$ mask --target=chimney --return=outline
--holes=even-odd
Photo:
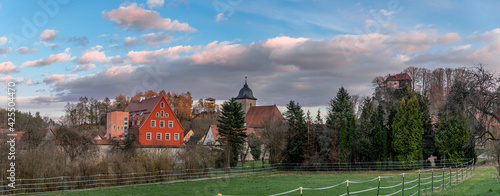
[[[145,96],[140,96],[140,98],[139,102],[143,102],[141,101],[145,100]]]

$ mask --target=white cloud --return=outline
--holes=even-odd
[[[59,31],[56,31],[52,29],[46,29],[42,31],[40,35],[40,40],[45,41],[52,41],[57,37],[57,33],[59,33]]]
[[[22,64],[21,67],[40,67],[47,66],[51,65],[55,63],[61,63],[65,62],[70,61],[76,58],[77,57],[71,57],[69,50],[71,48],[67,48],[64,53],[54,54],[49,56],[48,58],[35,60],[33,61],[27,61]]]
[[[163,7],[164,5],[164,0],[147,0],[147,4],[150,9],[159,8]]]
[[[104,18],[112,21],[119,25],[122,29],[133,30],[140,32],[151,29],[158,30],[183,31],[181,32],[193,32],[197,30],[193,28],[187,23],[182,23],[177,20],[172,20],[169,18],[164,18],[160,16],[158,12],[148,10],[138,7],[136,3],[130,3],[125,5],[120,6],[120,8],[109,11],[110,12],[104,11],[102,13]]]

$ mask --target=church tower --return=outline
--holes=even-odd
[[[243,87],[239,92],[238,96],[235,99],[236,102],[241,104],[243,110],[245,114],[246,115],[251,106],[256,106],[256,100],[257,100],[254,96],[253,98],[253,93],[251,89],[248,87],[247,82],[247,75],[245,75],[245,83]]]

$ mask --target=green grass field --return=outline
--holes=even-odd
[[[317,173],[295,172],[278,172],[278,173],[219,179],[185,182],[153,184],[99,189],[82,191],[59,192],[45,195],[217,195],[218,192],[224,195],[268,195],[275,194],[295,189],[299,187],[315,188],[331,186],[337,184],[345,182],[347,179],[351,181],[349,188],[351,192],[377,187],[379,180],[357,184],[352,181],[360,182],[376,178],[379,175],[392,177],[382,179],[381,184],[382,187],[401,183],[403,177],[397,173],[386,173],[380,174],[376,172],[352,173]],[[500,195],[500,182],[496,177],[496,170],[492,167],[482,167],[476,169],[474,176],[461,183],[450,188],[449,186],[441,193],[434,192],[433,195]],[[345,183],[337,187],[325,190],[305,190],[302,195],[340,195],[345,193],[347,188]],[[401,189],[401,186],[394,188],[384,189],[380,191],[380,195],[392,193]],[[405,174],[405,181],[408,182],[417,178],[418,174]],[[377,195],[377,190],[361,193],[360,195]],[[416,192],[416,188],[405,192],[405,195],[410,195]],[[415,182],[410,184],[406,184],[405,187],[410,187],[417,184]],[[285,195],[299,195],[299,192],[294,192]],[[421,175],[422,179],[431,175]],[[430,184],[420,187],[425,188],[430,186]],[[430,195],[430,191],[426,191],[427,195]],[[438,186],[440,182],[433,185]],[[452,180],[456,180],[453,176]]]

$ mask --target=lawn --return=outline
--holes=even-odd
[[[402,175],[397,175],[401,173],[375,172],[353,173],[317,173],[295,172],[276,172],[271,174],[262,174],[243,177],[238,177],[187,182],[167,183],[129,186],[125,187],[105,188],[83,191],[59,192],[47,195],[213,195],[220,193],[223,195],[268,195],[280,193],[295,189],[299,187],[315,188],[326,187],[338,184],[341,184],[336,187],[324,190],[304,190],[303,195],[340,195],[346,193],[347,188],[345,180],[350,180],[349,191],[352,192],[378,187],[378,175],[389,176],[381,179],[381,187],[385,187],[398,184],[402,182]],[[448,188],[442,193],[434,193],[433,195],[500,195],[500,186],[499,182],[496,178],[496,170],[491,167],[476,168],[474,176],[462,183]],[[411,183],[419,177],[417,173],[405,174],[405,188],[410,188],[416,185],[418,181]],[[393,193],[401,189],[401,185],[399,187],[383,189],[380,192],[381,195]],[[360,194],[363,195],[377,195],[377,189]],[[410,195],[416,192],[416,188],[405,191],[405,195]],[[430,174],[422,174],[421,178],[430,177]],[[420,186],[422,189],[430,187],[430,184]],[[299,195],[298,191],[285,195]],[[433,186],[439,186],[441,182],[435,182]],[[455,175],[451,180],[456,180]],[[435,175],[439,175],[436,171]],[[434,180],[438,181],[438,177]]]
[[[477,196],[500,195],[500,179],[496,177],[498,176],[497,170],[493,167],[480,167],[475,170],[475,175],[469,179],[466,180],[462,183],[457,186],[453,186],[453,187],[446,190],[442,193],[435,193],[432,195],[458,195]]]

